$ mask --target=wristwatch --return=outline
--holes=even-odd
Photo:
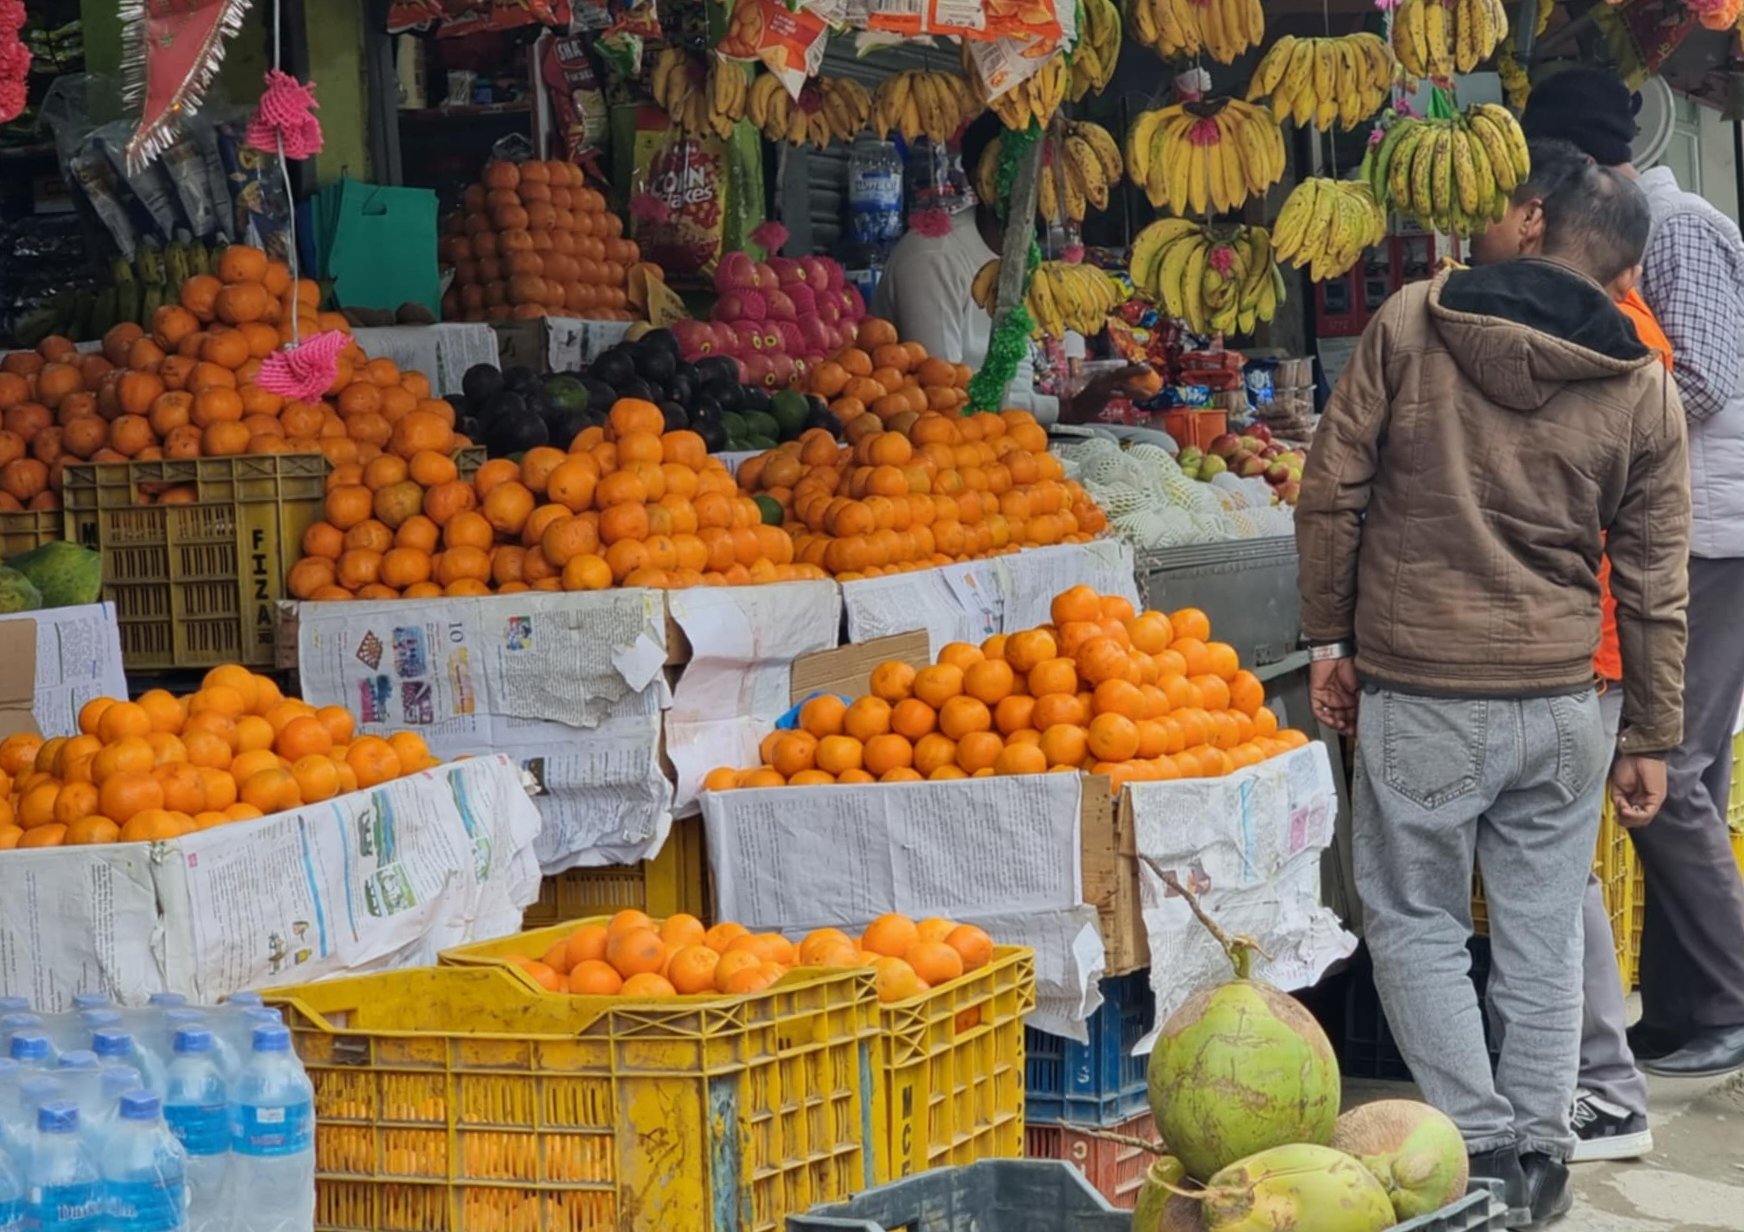
[[[1354,655],[1354,647],[1350,642],[1341,640],[1336,642],[1313,644],[1308,647],[1310,662],[1320,662],[1333,661],[1348,658]]]

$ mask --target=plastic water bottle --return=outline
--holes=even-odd
[[[24,1226],[25,1211],[22,1175],[13,1162],[4,1152],[0,1152],[0,1232],[21,1232]]]
[[[139,1070],[127,1065],[105,1067],[101,1072],[99,1106],[95,1113],[82,1118],[87,1143],[92,1149],[93,1157],[101,1161],[103,1157],[101,1148],[110,1125],[117,1115],[121,1096],[142,1090]]]
[[[166,1038],[166,1046],[162,1051],[166,1056],[174,1036],[166,1036],[165,1019],[169,1011],[186,1008],[186,999],[182,994],[160,992],[151,994],[146,1005],[126,1008],[122,1012],[124,1028],[133,1035],[142,1050],[156,1052],[159,1039]]]
[[[143,1090],[121,1095],[117,1115],[107,1135],[100,1168],[110,1227],[117,1232],[183,1232],[189,1225],[188,1156],[163,1121],[159,1097]]]
[[[32,1034],[48,1036],[48,1026],[41,1016],[28,1012],[12,1012],[0,1018],[0,1055],[10,1055],[10,1042],[13,1037],[20,1034]]]
[[[229,1210],[233,1232],[296,1232],[313,1226],[315,1172],[313,1087],[291,1048],[291,1032],[281,1025],[257,1027],[253,1035],[253,1052],[235,1087]]]
[[[76,1050],[60,1054],[55,1075],[62,1085],[64,1101],[73,1103],[79,1110],[82,1117],[89,1118],[97,1112],[101,1102],[101,1062],[94,1052],[87,1050]]]
[[[225,1187],[231,1136],[230,1104],[225,1081],[217,1062],[214,1036],[202,1027],[181,1029],[176,1035],[174,1057],[168,1069],[163,1107],[168,1127],[187,1154],[187,1185],[190,1198],[191,1221],[196,1228],[208,1222],[217,1227],[226,1224]],[[244,1202],[245,1207],[263,1198],[251,1191]]]
[[[169,1010],[164,1016],[167,1028],[159,1054],[166,1070],[175,1057],[175,1040],[183,1030],[203,1030],[212,1036],[212,1050],[214,1059],[226,1081],[234,1077],[241,1067],[240,1060],[234,1050],[213,1029],[206,1010],[182,1008]]]
[[[32,1004],[28,998],[14,995],[0,996],[0,1016],[9,1015],[15,1013],[28,1013],[32,1011]]]
[[[26,1071],[15,1061],[8,1057],[0,1057],[0,1160],[11,1158],[14,1154],[24,1122],[20,1088],[21,1077]],[[5,1226],[0,1221],[0,1229]]]
[[[61,1085],[54,1077],[25,1069],[11,1062],[18,1079],[10,1102],[0,1100],[0,1108],[4,1108],[7,1121],[3,1134],[6,1150],[21,1175],[36,1135],[37,1111],[45,1104],[60,1099]]]
[[[164,1087],[164,1070],[155,1057],[143,1051],[133,1035],[117,1028],[96,1031],[92,1038],[92,1050],[105,1068],[120,1066],[131,1067],[137,1071],[140,1086],[162,1095]]]
[[[26,1068],[42,1071],[54,1070],[58,1060],[54,1047],[45,1034],[20,1032],[12,1036],[8,1054]]]
[[[78,1108],[64,1101],[54,1101],[39,1108],[36,1135],[32,1143],[24,1176],[26,1225],[33,1232],[99,1232],[103,1214],[103,1195],[100,1174],[79,1132]]]
[[[233,1059],[238,1071],[246,1062],[252,1048],[252,1033],[257,1024],[251,1016],[265,1008],[259,993],[244,991],[233,994],[220,1005],[204,1011],[210,1028]]]

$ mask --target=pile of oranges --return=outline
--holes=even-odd
[[[566,161],[492,161],[485,166],[482,181],[465,189],[462,211],[446,220],[438,247],[439,260],[454,267],[455,278],[441,305],[445,320],[496,321],[554,315],[626,320],[628,269],[640,260],[638,245],[623,236],[622,219],[608,211],[601,193],[584,185],[580,168]]]
[[[47,739],[20,732],[0,741],[0,849],[162,840],[295,808],[379,784],[436,765],[420,735],[401,731],[386,738],[355,734],[353,717],[340,706],[317,707],[284,697],[271,679],[234,664],[212,668],[198,690],[182,698],[156,688],[131,701],[99,696],[80,708],[78,736]]]
[[[968,403],[967,387],[973,372],[967,365],[929,356],[922,343],[901,341],[893,324],[880,318],[866,317],[857,327],[855,341],[811,369],[805,377],[805,391],[822,397],[844,425],[870,411],[887,424],[898,417],[927,411],[956,412]]]
[[[332,330],[350,333],[343,315],[317,312],[319,289],[313,281],[291,282],[289,269],[256,248],[234,244],[220,255],[217,275],[198,274],[181,284],[177,301],[154,310],[149,333],[133,322],[116,325],[104,336],[101,352],[82,356],[68,339],[57,336],[0,360],[0,510],[57,508],[66,464],[277,453],[322,453],[335,465],[367,462],[385,451],[406,457],[423,448],[447,453],[469,442],[454,435],[455,411],[446,401],[434,398],[423,374],[402,372],[390,359],[369,359],[354,341],[339,357],[337,377],[321,401],[288,401],[255,383],[262,360],[292,339],[293,316],[302,335]],[[188,503],[196,498],[191,485],[146,494],[158,503]]]
[[[449,456],[429,450],[336,467],[328,477],[323,518],[307,531],[286,583],[293,596],[308,600],[419,598],[542,590],[599,590],[615,585],[657,587],[758,583],[823,577],[821,569],[796,562],[793,541],[782,527],[764,524],[761,511],[694,431],[664,431],[664,416],[652,402],[621,398],[610,409],[607,426],[585,428],[565,451],[548,445],[528,450],[519,462],[500,458],[485,463],[471,479],[462,479]]]
[[[708,927],[692,915],[678,914],[659,922],[631,908],[618,913],[605,924],[585,923],[551,945],[541,957],[517,956],[512,960],[544,989],[576,995],[645,998],[704,995],[743,995],[763,991],[795,968],[873,968],[880,1001],[904,1001],[988,964],[993,955],[993,941],[982,929],[939,917],[917,921],[891,913],[873,920],[857,939],[836,928],[817,929],[796,944],[777,933],[753,933],[738,923],[725,922]]]
[[[917,414],[906,411],[887,420],[872,412],[847,423],[845,445],[820,432],[808,433],[745,462],[737,473],[741,488],[767,494],[780,503],[799,559],[843,580],[923,568],[1034,546],[1086,541],[1107,527],[1106,515],[1076,481],[1066,479],[1060,461],[1049,452],[1046,432],[1026,410],[967,415],[930,410]]]
[[[1050,625],[986,639],[979,647],[955,642],[942,648],[935,663],[918,669],[901,661],[885,661],[871,671],[866,695],[850,702],[822,694],[803,703],[796,730],[771,732],[760,745],[761,766],[745,770],[718,768],[705,777],[704,789],[916,781],[1080,770],[1108,776],[1116,793],[1126,782],[1223,776],[1306,744],[1305,733],[1280,728],[1259,680],[1241,667],[1233,646],[1210,640],[1210,622],[1199,609],[1136,612],[1127,600],[1079,585],[1054,597]]]

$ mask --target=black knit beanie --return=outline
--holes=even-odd
[[[1631,146],[1637,131],[1635,116],[1640,100],[1617,76],[1599,69],[1579,67],[1562,71],[1533,86],[1520,124],[1528,141],[1549,138],[1571,142],[1601,166],[1617,166],[1631,161]]]

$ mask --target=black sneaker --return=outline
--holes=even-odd
[[[1637,1159],[1653,1150],[1653,1137],[1645,1116],[1640,1113],[1633,1113],[1592,1093],[1579,1091],[1571,1112],[1571,1125],[1578,1140],[1569,1161],[1575,1163],[1609,1160]]]
[[[1525,1174],[1517,1147],[1509,1146],[1488,1151],[1469,1154],[1469,1178],[1496,1181],[1501,1187],[1500,1198],[1507,1210],[1505,1221],[1507,1227],[1524,1226],[1530,1219],[1530,1198]]]
[[[1520,1155],[1529,1200],[1530,1216],[1525,1223],[1506,1222],[1508,1227],[1530,1229],[1547,1225],[1569,1212],[1573,1204],[1573,1195],[1568,1167],[1561,1162],[1541,1153],[1531,1152]]]

